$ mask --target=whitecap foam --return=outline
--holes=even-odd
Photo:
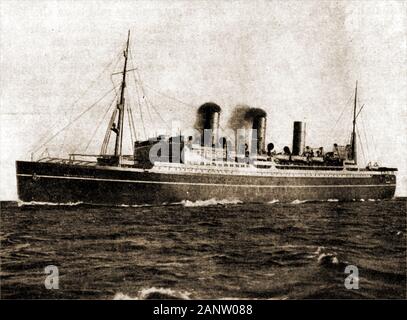
[[[17,202],[18,207],[25,206],[76,206],[82,204],[84,203],[82,202],[72,202],[62,203],[46,202],[42,202],[36,201],[26,202],[19,200]]]
[[[309,200],[301,200],[297,199],[293,201],[292,200],[291,204],[302,204],[307,202]]]
[[[339,202],[339,199],[327,199],[327,202]]]
[[[179,203],[183,205],[183,206],[188,207],[201,207],[219,205],[235,204],[239,204],[243,203],[243,202],[237,199],[226,199],[220,200],[213,198],[214,199],[202,200],[192,201],[188,200],[184,200]]]
[[[321,254],[321,252],[326,248],[322,246],[318,246],[317,250],[313,253],[317,255]]]
[[[333,264],[335,265],[339,263],[339,261],[335,254],[331,253],[321,253],[318,257],[318,263],[321,264]]]
[[[132,297],[128,295],[124,294],[120,292],[118,293],[116,293],[113,299],[116,300],[140,300],[136,297]]]
[[[131,208],[144,207],[148,207],[152,205],[150,204],[146,204],[130,205],[122,204],[117,206],[119,206],[120,207]]]
[[[113,300],[137,300],[158,299],[177,299],[190,300],[191,293],[184,291],[178,291],[167,288],[158,287],[160,288],[152,287],[150,287],[152,288],[143,289],[139,291],[136,297],[133,297],[126,294],[120,292],[115,294]]]
[[[272,200],[268,202],[268,204],[272,204],[277,203],[280,201],[276,199],[277,200]]]

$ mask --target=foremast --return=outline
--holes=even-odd
[[[120,158],[122,154],[123,127],[123,122],[125,110],[125,99],[124,95],[126,86],[126,79],[128,55],[129,44],[130,38],[130,29],[128,32],[128,37],[126,45],[126,48],[124,52],[124,58],[125,58],[123,70],[122,81],[121,87],[120,98],[117,105],[118,113],[118,121],[116,138],[115,145],[114,155],[120,162]]]
[[[122,79],[120,89],[120,95],[117,104],[116,108],[113,113],[110,120],[101,149],[100,156],[97,160],[99,165],[107,165],[120,166],[121,162],[122,154],[123,139],[124,121],[124,117],[126,105],[125,99],[126,79],[128,56],[129,51],[130,35],[130,30],[129,30],[125,49],[123,53],[124,57],[124,62],[122,75]],[[112,131],[116,134],[115,144],[114,149],[114,155],[108,155],[107,152],[110,139],[110,135]],[[117,126],[115,121],[117,115]]]

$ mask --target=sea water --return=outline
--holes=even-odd
[[[406,298],[406,199],[341,203],[334,199],[324,202],[304,202],[282,203],[276,200],[266,204],[247,204],[236,201],[213,200],[193,203],[186,201],[179,204],[162,206],[145,206],[95,207],[78,204],[55,206],[44,204],[18,206],[14,203],[1,203],[1,298],[136,299],[172,298],[183,299],[280,299],[329,298]],[[357,289],[347,288],[344,283],[350,274],[344,271],[348,265],[357,267]],[[46,287],[46,278],[51,275],[45,272],[46,266],[56,266],[57,288]]]

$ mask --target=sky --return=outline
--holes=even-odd
[[[359,147],[359,164],[364,165],[370,160],[399,169],[396,195],[407,196],[407,87],[406,58],[407,2],[401,1],[161,1],[94,1],[88,0],[66,1],[20,1],[2,0],[0,4],[0,77],[1,89],[0,112],[0,200],[16,200],[15,160],[29,160],[32,151],[37,158],[47,148],[52,155],[62,156],[70,152],[98,152],[108,121],[106,113],[114,95],[114,90],[65,130],[59,131],[120,82],[119,78],[111,73],[120,71],[127,30],[131,30],[131,63],[137,70],[151,105],[137,109],[137,92],[131,88],[136,72],[128,72],[128,103],[134,105],[135,126],[139,139],[161,133],[175,120],[183,131],[193,127],[197,108],[205,102],[214,102],[221,106],[221,127],[226,128],[233,109],[240,104],[263,109],[268,113],[267,140],[280,149],[292,143],[292,122],[298,120],[307,122],[307,145],[329,148],[335,143],[346,144],[350,134],[354,89],[358,80],[358,106],[364,106],[357,123],[363,145]],[[59,132],[57,136],[42,147],[43,142]]]

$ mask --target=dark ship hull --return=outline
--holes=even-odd
[[[385,199],[394,197],[396,185],[396,176],[391,172],[370,172],[364,171],[359,173],[319,172],[310,171],[296,176],[291,173],[265,176],[253,174],[223,174],[218,172],[206,173],[181,172],[174,173],[156,172],[140,169],[67,164],[57,163],[16,161],[17,181],[19,199],[24,202],[81,203],[104,205],[130,205],[176,203],[187,200],[194,201],[214,199],[223,200],[238,200],[244,202],[258,202],[306,200],[323,200],[336,199],[342,201],[349,201],[361,199]]]

